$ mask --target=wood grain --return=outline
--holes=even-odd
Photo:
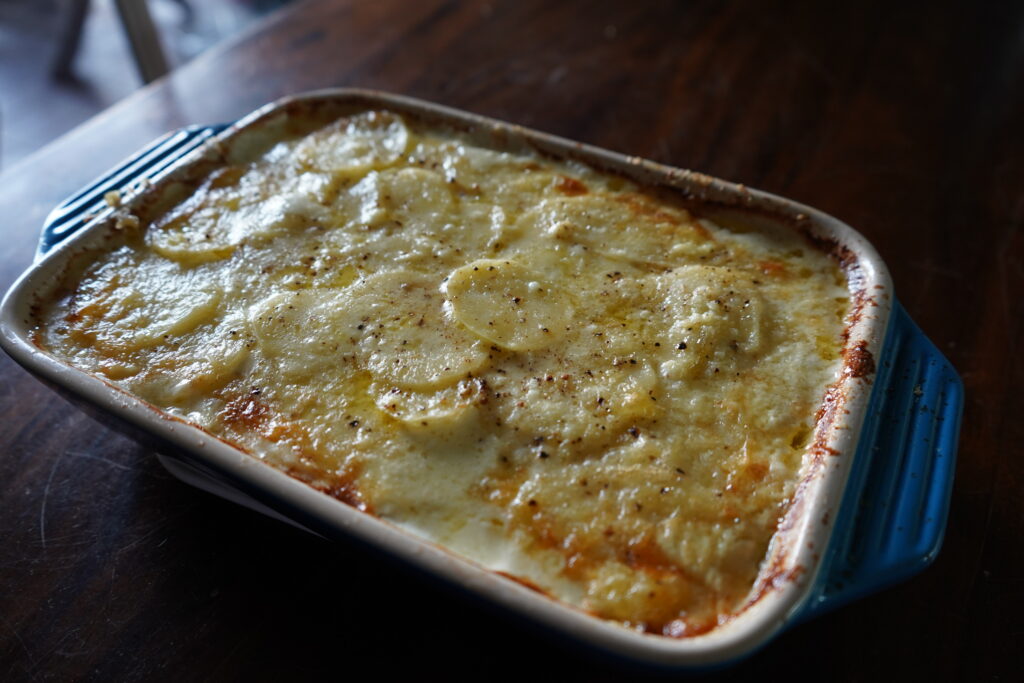
[[[149,140],[178,125],[229,121],[280,95],[321,87],[351,85],[409,94],[745,183],[811,204],[855,226],[875,244],[892,270],[899,298],[963,376],[968,396],[946,547],[932,569],[906,583],[793,630],[719,679],[787,678],[812,667],[832,681],[1014,679],[1024,647],[1024,475],[1021,337],[1024,308],[1024,4],[988,4],[647,2],[318,1],[299,3],[230,45],[215,50],[116,106],[0,176],[0,291],[29,264],[40,222],[52,205]],[[592,680],[624,678],[628,672],[459,597],[354,545],[327,544],[186,487],[167,476],[149,452],[89,420],[4,357],[0,359],[0,673],[3,680],[128,680],[338,678],[369,669],[377,677],[555,677]]]

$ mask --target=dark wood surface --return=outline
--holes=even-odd
[[[410,94],[633,154],[725,177],[812,204],[860,229],[882,252],[906,308],[963,375],[968,396],[946,545],[935,565],[915,579],[790,631],[721,678],[775,680],[818,669],[825,680],[1017,680],[1024,643],[1024,404],[1024,363],[1018,353],[1024,314],[1024,4],[785,3],[525,1],[486,3],[323,0],[301,3],[130,98],[0,176],[0,292],[29,264],[40,223],[52,205],[149,140],[178,125],[229,121],[278,96],[319,87],[353,85]],[[185,486],[164,473],[150,452],[89,420],[0,353],[0,679],[288,680],[309,678],[484,677],[615,679],[633,675],[473,604],[357,548],[322,542]]]

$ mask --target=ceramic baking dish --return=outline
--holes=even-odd
[[[912,575],[932,562],[941,544],[949,503],[962,402],[962,386],[954,370],[912,322],[895,298],[887,269],[869,243],[849,226],[812,208],[785,199],[699,174],[649,162],[413,99],[360,90],[329,90],[288,98],[264,107],[230,126],[191,127],[163,137],[58,207],[45,224],[35,262],[10,289],[0,306],[0,344],[19,363],[64,394],[155,448],[163,465],[184,481],[324,537],[357,537],[451,583],[603,651],[650,664],[677,667],[704,667],[725,664],[752,652],[788,626]],[[810,456],[793,503],[779,527],[749,600],[731,620],[703,635],[680,639],[636,632],[565,605],[347,505],[263,463],[227,443],[51,356],[31,342],[31,309],[55,284],[72,255],[100,242],[113,227],[117,212],[103,201],[108,191],[119,190],[125,210],[155,197],[171,183],[217,163],[237,147],[274,134],[292,118],[326,107],[350,111],[380,107],[473,133],[500,147],[527,146],[552,157],[577,160],[645,184],[675,189],[707,217],[787,226],[834,255],[847,273],[855,309],[848,323],[843,374],[824,399]]]

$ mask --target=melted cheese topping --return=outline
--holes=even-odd
[[[839,369],[842,323],[848,305],[845,279],[835,263],[794,236],[722,228],[623,180],[577,165],[482,148],[461,137],[380,111],[343,118],[304,137],[280,142],[254,162],[225,167],[158,220],[125,233],[118,247],[96,258],[42,315],[39,339],[51,352],[241,446],[255,456],[347,501],[593,613],[635,628],[677,636],[701,632],[728,617],[748,595],[801,472],[817,408]]]

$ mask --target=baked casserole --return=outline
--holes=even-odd
[[[708,632],[745,606],[815,449],[816,425],[843,370],[844,331],[851,312],[849,285],[839,262],[798,232],[714,218],[683,198],[580,163],[496,145],[442,124],[379,107],[288,129],[264,145],[253,145],[134,213],[122,212],[109,242],[77,255],[54,295],[36,311],[35,341],[42,348],[334,497],[591,614],[645,632],[680,638]]]

